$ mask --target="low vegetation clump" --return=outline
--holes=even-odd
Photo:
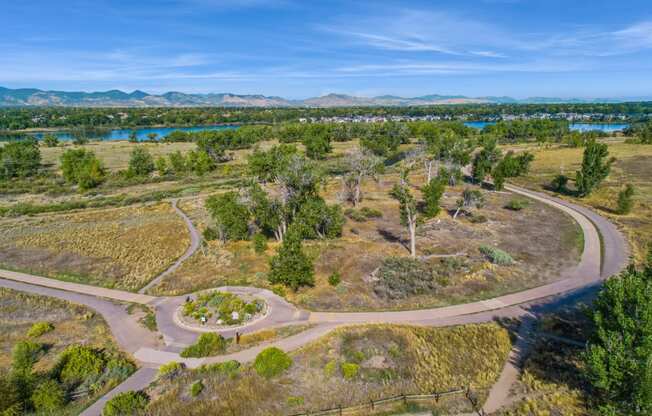
[[[371,208],[367,207],[365,207],[358,209],[352,208],[348,208],[344,211],[344,215],[356,222],[364,222],[370,219],[380,218],[383,216],[382,212],[376,209]]]
[[[198,380],[191,385],[190,393],[192,397],[197,397],[204,389],[204,385],[202,381]]]
[[[631,213],[634,203],[633,197],[635,193],[635,189],[632,184],[627,184],[624,189],[619,192],[617,202],[617,208],[616,212],[621,215],[626,215]]]
[[[506,252],[500,249],[490,246],[484,245],[479,248],[480,252],[484,255],[493,263],[499,265],[509,265],[514,263],[514,259]]]
[[[378,297],[389,299],[398,299],[428,293],[436,293],[442,286],[441,281],[437,273],[421,260],[403,257],[389,257],[384,259],[382,264],[376,273],[377,281],[374,287],[374,291]]]
[[[38,322],[34,323],[27,333],[28,336],[34,338],[40,337],[40,336],[53,330],[54,330],[54,326],[48,322]]]
[[[289,369],[292,364],[292,358],[283,351],[275,347],[269,347],[260,352],[256,358],[253,365],[256,372],[261,376],[269,379],[277,376]]]
[[[185,358],[191,357],[195,358],[204,357],[215,355],[222,353],[227,349],[227,341],[221,335],[214,333],[204,333],[199,336],[197,342],[181,351],[181,356]]]
[[[176,362],[170,362],[159,367],[157,377],[160,379],[169,379],[167,380],[173,379],[179,376],[183,372],[184,366],[183,364]]]
[[[214,320],[217,325],[237,325],[252,319],[255,315],[263,312],[265,305],[263,301],[258,299],[254,299],[248,302],[236,295],[226,292],[212,291],[204,293],[198,295],[196,299],[185,303],[182,310],[183,315],[203,323],[215,318]]]
[[[520,211],[528,206],[529,204],[527,200],[519,199],[511,199],[507,204],[505,207],[506,208],[513,211]]]
[[[145,409],[149,401],[148,396],[142,392],[127,391],[119,394],[107,401],[102,413],[103,416],[122,416],[138,414],[141,411]]]

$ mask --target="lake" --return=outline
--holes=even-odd
[[[159,139],[166,136],[170,133],[178,130],[186,132],[210,131],[217,130],[235,129],[238,126],[226,126],[222,125],[218,126],[212,126],[179,127],[140,128],[134,129],[115,129],[111,130],[106,134],[98,138],[109,141],[116,140],[128,140],[132,132],[136,132],[137,137],[139,141],[145,140],[149,139],[148,135],[152,133],[157,134]],[[62,140],[72,140],[72,137],[70,133],[63,131],[50,132],[59,139]],[[49,132],[36,132],[32,134],[38,139],[42,139]]]
[[[583,132],[595,130],[600,131],[607,133],[612,133],[622,131],[631,126],[627,123],[571,123],[569,127],[571,131],[578,131]],[[496,124],[496,122],[476,121],[470,122],[465,122],[465,126],[481,129],[488,125]]]
[[[188,132],[209,131],[231,129],[236,129],[238,126],[223,126],[208,125],[206,126],[182,127],[168,127],[148,128],[126,129],[115,129],[111,130],[100,138],[107,141],[118,140],[125,140],[129,139],[130,134],[135,131],[139,141],[148,140],[148,135],[152,133],[157,134],[159,139],[166,136],[170,133],[177,130]],[[599,130],[607,133],[611,133],[624,130],[630,125],[626,123],[570,123],[570,130],[582,131]],[[496,122],[476,121],[472,121],[463,123],[467,126],[479,129]],[[57,131],[51,133],[61,140],[72,140],[71,134],[64,131]],[[46,132],[36,132],[31,134],[38,139],[42,139]]]

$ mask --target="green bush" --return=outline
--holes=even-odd
[[[106,364],[104,356],[99,352],[89,347],[80,345],[74,345],[69,347],[60,355],[58,365],[60,381],[71,386],[85,381],[89,379],[97,379],[102,373]]]
[[[528,201],[520,199],[512,199],[506,204],[505,208],[506,208],[513,211],[519,211],[523,209],[528,206]]]
[[[227,342],[221,335],[214,333],[202,333],[195,344],[189,346],[183,350],[180,355],[185,358],[192,357],[197,358],[220,354],[226,350]]]
[[[31,399],[35,409],[39,412],[54,414],[52,413],[61,408],[65,405],[65,391],[60,384],[53,380],[46,380],[37,386],[32,395]]]
[[[19,341],[14,346],[12,352],[12,369],[15,371],[19,371],[30,372],[33,366],[36,362],[43,349],[43,345],[29,341]]]
[[[364,207],[360,209],[360,213],[363,215],[367,218],[380,218],[384,215],[381,211],[367,207]]]
[[[267,241],[267,239],[265,235],[258,233],[253,236],[253,244],[254,250],[257,254],[261,254],[265,252],[266,251],[268,246]]]
[[[158,373],[157,377],[163,379],[168,379],[170,380],[175,378],[181,374],[184,368],[183,364],[174,361],[163,365],[159,367]]]
[[[314,286],[314,268],[312,260],[302,251],[302,241],[297,233],[290,231],[285,237],[281,246],[278,250],[277,255],[270,260],[270,271],[268,275],[269,282],[273,284],[282,284],[289,287],[296,292],[302,286]]]
[[[234,360],[230,360],[220,363],[210,364],[201,366],[198,371],[201,373],[215,373],[227,375],[232,375],[236,374],[239,370],[241,365],[238,361]]]
[[[88,151],[84,149],[68,149],[60,156],[60,161],[63,177],[69,182],[77,184],[81,190],[87,190],[96,187],[104,181],[106,176],[106,170],[101,162],[92,151]]]
[[[360,367],[358,364],[352,363],[342,363],[341,368],[342,374],[345,379],[350,380],[354,379],[358,374]]]
[[[202,233],[203,239],[207,241],[213,241],[218,239],[219,237],[218,233],[216,232],[214,228],[210,227],[207,227]]]
[[[618,195],[617,206],[617,213],[621,215],[626,215],[630,213],[633,207],[634,203],[633,197],[635,193],[635,189],[632,184],[627,184],[625,189],[621,190]]]
[[[192,397],[196,397],[197,396],[203,391],[204,387],[204,386],[201,380],[197,380],[199,381],[194,382],[191,386],[190,392]]]
[[[338,364],[337,360],[330,360],[324,367],[324,374],[329,377],[331,377],[335,374],[338,369]]]
[[[552,190],[559,193],[563,193],[567,192],[567,185],[569,181],[568,177],[560,174],[555,177],[552,181],[550,186]]]
[[[145,393],[141,392],[128,391],[119,394],[108,400],[102,412],[102,416],[131,416],[145,409],[149,400]]]
[[[507,253],[504,251],[494,247],[484,245],[479,248],[480,252],[486,256],[492,263],[500,265],[508,265],[514,262],[513,258]]]
[[[38,337],[48,332],[53,331],[54,327],[51,323],[47,322],[36,322],[38,323],[34,323],[27,333],[27,336],[34,338]]]
[[[291,396],[287,398],[287,403],[288,405],[293,407],[300,406],[304,405],[305,402],[304,397],[300,396]]]
[[[273,347],[269,347],[260,352],[255,359],[254,366],[255,371],[261,376],[267,378],[271,378],[279,375],[286,371],[292,364],[292,358],[279,348]]]
[[[8,143],[0,147],[0,179],[8,179],[18,177],[26,177],[31,176],[37,173],[40,166],[41,160],[40,150],[35,139],[28,139],[20,141]]]
[[[344,211],[345,215],[351,219],[356,222],[365,222],[368,218],[361,212],[352,208],[349,208]]]
[[[155,163],[153,158],[149,152],[144,148],[140,147],[136,147],[132,152],[130,158],[127,172],[129,176],[145,176],[151,174],[155,169]]]
[[[331,286],[338,286],[341,282],[341,276],[338,272],[334,272],[328,277],[328,281]]]

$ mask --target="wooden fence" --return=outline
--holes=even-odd
[[[468,388],[460,388],[442,392],[435,392],[431,394],[418,394],[406,395],[406,394],[375,400],[371,400],[367,403],[346,407],[340,406],[316,411],[292,414],[291,416],[318,416],[335,414],[340,416],[346,413],[357,411],[368,410],[372,412],[384,405],[398,402],[402,402],[406,405],[411,402],[417,402],[421,400],[433,400],[438,403],[440,399],[450,396],[463,394],[470,403],[478,416],[484,416],[484,413],[480,407],[476,396],[472,390]]]

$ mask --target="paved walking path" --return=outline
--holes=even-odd
[[[172,206],[176,212],[184,221],[189,232],[191,242],[190,245],[184,254],[175,261],[176,262],[166,270],[152,280],[137,292],[142,294],[147,293],[148,290],[157,285],[168,275],[177,270],[180,265],[197,251],[200,246],[201,240],[200,234],[188,216],[177,206],[179,200],[175,199],[172,202]]]
[[[121,347],[130,352],[149,370],[141,370],[117,388],[143,389],[151,382],[151,367],[172,361],[182,362],[191,367],[232,359],[244,362],[251,360],[265,347],[272,345],[290,351],[322,336],[337,326],[367,323],[405,323],[418,325],[443,326],[490,321],[498,317],[523,317],[530,313],[526,309],[551,310],[591,291],[595,291],[602,280],[618,272],[627,264],[628,252],[624,238],[612,223],[587,208],[547,195],[508,185],[508,190],[543,202],[571,215],[580,226],[584,234],[584,248],[579,265],[563,273],[560,280],[543,286],[478,302],[424,310],[388,312],[352,313],[327,313],[302,311],[269,291],[253,288],[221,288],[235,292],[246,292],[264,298],[272,309],[266,318],[242,329],[243,333],[275,326],[310,322],[317,326],[293,336],[228,355],[196,359],[182,359],[177,351],[195,340],[198,332],[177,326],[172,316],[185,297],[157,297],[61,281],[22,273],[0,270],[0,286],[60,298],[89,306],[104,316]],[[160,347],[154,335],[140,326],[127,314],[122,305],[117,305],[106,299],[152,305],[156,310],[157,322],[167,346]],[[509,360],[497,385],[488,398],[486,406],[498,408],[518,374],[518,367]],[[192,254],[194,228],[185,215],[181,213],[191,231],[191,245],[186,254]],[[97,415],[98,407],[88,408],[87,416]],[[184,259],[185,253],[172,267],[177,267]],[[518,354],[521,345],[517,342],[514,354]],[[226,330],[224,335],[230,335],[234,330]],[[160,281],[166,272],[154,279]],[[152,282],[142,290],[153,287]]]

